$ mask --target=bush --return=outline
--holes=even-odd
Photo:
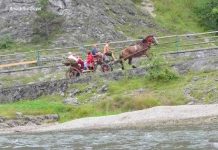
[[[136,4],[141,4],[142,2],[142,0],[131,0]]]
[[[152,108],[150,107],[158,106],[160,105],[160,101],[153,95],[149,93],[145,93],[147,94],[144,94],[132,96],[117,95],[110,100],[109,99],[101,101],[98,105],[98,107],[102,109],[102,111],[121,112],[131,111],[140,110],[147,108]]]
[[[0,41],[0,49],[5,49],[10,47],[13,42],[11,38],[8,36],[1,38]]]
[[[198,16],[199,20],[201,24],[209,29],[218,30],[218,0],[209,0],[205,1],[202,1],[196,8],[196,12]]]
[[[167,65],[165,61],[159,57],[155,56],[153,56],[153,57],[150,61],[148,65],[148,71],[149,75],[148,76],[150,80],[165,81],[173,80],[178,78],[178,75],[169,67]]]
[[[47,40],[60,30],[61,27],[63,22],[64,22],[64,18],[61,16],[55,14],[47,9],[49,2],[48,0],[40,0],[38,5],[42,9],[39,11],[37,11],[37,16],[34,22],[33,29],[33,33],[34,33],[33,37],[32,42],[37,43]]]

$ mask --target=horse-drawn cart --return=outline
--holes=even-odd
[[[148,57],[148,51],[150,48],[152,44],[157,45],[158,43],[157,39],[152,35],[149,35],[141,41],[136,43],[136,44],[128,46],[128,47],[122,50],[119,56],[119,59],[115,61],[106,60],[105,57],[107,58],[107,56],[103,56],[103,54],[100,54],[94,57],[94,62],[93,66],[89,67],[86,69],[82,68],[80,64],[76,63],[73,64],[69,63],[63,63],[67,66],[70,66],[66,73],[66,77],[71,79],[79,76],[84,73],[93,72],[95,72],[97,69],[99,65],[100,67],[100,71],[103,72],[108,72],[113,71],[112,65],[119,63],[121,64],[122,69],[124,69],[124,61],[128,60],[128,64],[135,68],[134,64],[133,66],[132,63],[132,59],[137,57],[141,57],[145,55]]]
[[[85,69],[83,65],[82,67],[81,64],[77,63],[78,62],[73,63],[67,60],[64,64],[65,66],[69,66],[69,68],[66,72],[66,78],[71,79],[73,79],[82,75],[83,74],[92,72],[96,72],[99,68],[99,71],[104,72],[109,72],[113,70],[111,61],[105,59],[101,56],[98,55],[94,57],[94,62],[92,66],[87,66]]]

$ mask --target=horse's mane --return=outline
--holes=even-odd
[[[142,45],[146,44],[146,43],[148,39],[149,38],[153,35],[150,35],[146,37],[140,41],[139,41],[134,44],[129,45],[131,46],[138,45]]]

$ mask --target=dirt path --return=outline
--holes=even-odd
[[[12,128],[8,129],[0,130],[0,134],[14,133],[19,132],[25,133],[46,132],[62,131],[73,130],[80,130],[89,129],[87,130],[96,129],[104,129],[106,128],[111,129],[128,128],[135,127],[133,128],[146,127],[154,127],[172,125],[180,125],[178,124],[185,125],[196,124],[209,123],[218,122],[218,104],[213,104],[209,105],[193,105],[171,106],[161,106],[148,109],[144,110],[124,113],[117,115],[108,116],[100,117],[92,117],[79,119],[59,124],[48,125],[40,126],[29,126]]]

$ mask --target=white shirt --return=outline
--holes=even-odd
[[[69,54],[68,59],[75,60],[77,63],[78,59],[78,58],[72,55],[70,55]]]

